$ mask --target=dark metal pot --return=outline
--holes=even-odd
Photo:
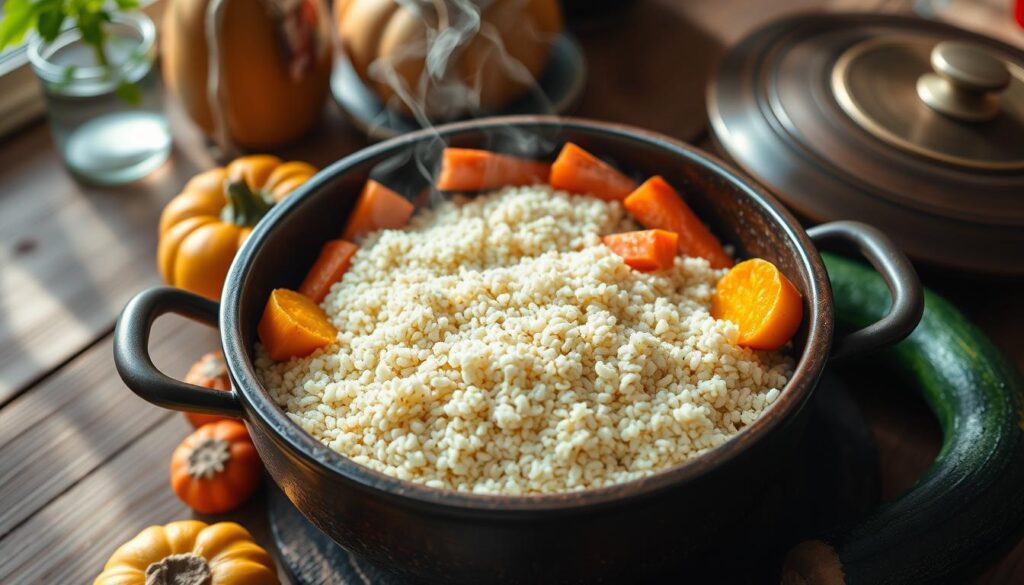
[[[858,355],[897,341],[912,330],[921,314],[921,288],[911,265],[882,234],[860,223],[830,223],[807,232],[771,197],[706,153],[661,135],[622,126],[589,121],[540,117],[482,119],[406,135],[362,150],[326,168],[279,205],[259,224],[231,267],[220,304],[172,288],[146,290],[130,302],[116,325],[115,362],[126,384],[145,400],[169,408],[244,418],[270,476],[306,518],[347,549],[397,571],[429,581],[467,583],[599,582],[654,579],[668,570],[692,572],[734,558],[776,511],[765,501],[802,429],[803,409],[829,357]],[[805,317],[795,342],[796,370],[778,400],[762,417],[719,448],[650,477],[607,488],[572,493],[514,497],[474,495],[428,488],[369,470],[328,449],[291,422],[272,401],[255,375],[253,361],[256,326],[269,293],[275,287],[295,287],[316,257],[322,243],[340,234],[362,184],[372,174],[405,194],[420,193],[427,182],[416,169],[437,160],[443,143],[549,157],[567,140],[612,159],[621,168],[640,177],[659,173],[685,193],[688,202],[739,255],[767,258],[781,268],[803,294]],[[146,352],[150,327],[157,315],[175,312],[219,328],[235,392],[210,391],[176,381],[158,372]],[[881,322],[840,339],[833,338],[833,302],[827,274],[815,247],[816,240],[844,240],[858,248],[884,276],[894,294],[894,308]]]

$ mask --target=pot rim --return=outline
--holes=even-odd
[[[223,347],[229,369],[248,418],[257,417],[261,427],[267,427],[276,446],[289,449],[318,472],[336,475],[362,487],[407,504],[427,505],[456,511],[519,512],[580,509],[619,503],[625,500],[649,496],[702,475],[729,462],[797,414],[816,385],[829,355],[833,332],[831,289],[825,268],[814,244],[795,218],[783,206],[752,181],[741,176],[716,157],[664,135],[620,124],[577,118],[550,116],[510,116],[485,118],[448,124],[403,135],[356,151],[326,167],[279,204],[258,224],[230,267],[222,296],[219,323]],[[421,141],[503,127],[510,125],[557,129],[568,128],[662,147],[719,175],[758,204],[796,246],[798,267],[808,275],[808,336],[793,373],[777,400],[755,421],[718,446],[695,457],[649,476],[611,486],[550,494],[507,495],[478,494],[431,487],[386,475],[357,463],[322,444],[285,415],[268,394],[256,374],[250,351],[243,345],[240,314],[241,299],[257,251],[271,239],[278,221],[301,206],[309,194],[367,160],[411,146]]]

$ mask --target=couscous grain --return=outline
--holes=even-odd
[[[457,199],[418,215],[407,228],[374,233],[362,246],[341,282],[334,284],[322,305],[339,331],[337,341],[305,358],[274,363],[260,347],[256,368],[273,398],[295,422],[327,446],[361,464],[393,476],[434,487],[495,494],[546,493],[605,486],[644,476],[712,449],[758,418],[779,394],[792,370],[792,361],[780,352],[757,352],[736,346],[736,326],[709,316],[710,294],[724,271],[711,269],[704,259],[677,258],[673,268],[653,275],[633,270],[601,243],[601,235],[636,228],[618,203],[568,195],[541,186],[507,189],[471,200]]]

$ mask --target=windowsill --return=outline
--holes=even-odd
[[[45,104],[39,84],[29,63],[26,48],[20,47],[0,59],[0,139],[45,114]],[[167,0],[153,0],[146,3],[140,10],[155,22],[158,34],[161,26],[161,14]]]

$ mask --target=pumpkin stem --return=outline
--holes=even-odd
[[[208,563],[205,559],[193,553],[185,553],[171,555],[149,565],[145,572],[145,585],[212,585],[212,573]]]
[[[231,458],[229,442],[221,439],[209,438],[198,444],[188,456],[187,471],[194,478],[210,479],[224,471],[225,465]]]
[[[225,184],[228,202],[221,212],[221,220],[241,226],[254,226],[272,207],[273,203],[268,201],[261,195],[253,191],[245,181],[230,181]]]

